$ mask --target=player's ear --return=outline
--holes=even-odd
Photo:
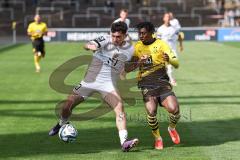
[[[128,34],[124,34],[124,39],[126,39],[127,35]]]

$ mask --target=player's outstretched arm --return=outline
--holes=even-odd
[[[97,44],[94,44],[90,42],[89,42],[84,45],[84,49],[88,50],[95,51],[98,49],[96,45]]]
[[[176,56],[170,53],[166,54],[168,53],[163,53],[163,60],[167,62],[173,66],[174,68],[178,68],[179,66],[179,62]]]
[[[177,58],[173,52],[172,50],[167,43],[163,42],[162,41],[162,46],[161,50],[163,54],[163,60],[168,63],[172,65],[174,68],[178,68],[179,66],[179,62]]]
[[[139,62],[138,64],[139,58],[134,56],[133,56],[131,60],[130,61],[125,63],[125,72],[128,73],[134,70],[139,67]]]
[[[109,37],[103,36],[101,36],[97,38],[88,42],[84,45],[84,49],[94,51],[98,50],[98,49],[102,48],[107,45],[109,41]]]
[[[132,71],[136,69],[148,59],[148,56],[147,55],[144,55],[140,58],[139,58],[135,56],[134,55],[130,62],[125,63],[125,72],[127,72],[127,73]]]

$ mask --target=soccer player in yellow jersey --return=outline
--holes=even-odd
[[[154,25],[149,22],[143,22],[138,24],[136,28],[137,28],[140,40],[135,45],[135,51],[134,56],[130,65],[126,65],[125,70],[127,73],[139,67],[138,80],[138,87],[141,89],[145,106],[147,113],[147,121],[152,130],[152,133],[155,139],[155,149],[159,150],[163,149],[163,143],[162,139],[160,135],[157,117],[156,118],[158,104],[165,108],[169,113],[169,122],[168,131],[172,139],[175,144],[180,144],[180,138],[175,128],[177,123],[180,118],[179,105],[176,97],[169,82],[169,78],[167,74],[166,67],[169,64],[173,65],[177,69],[179,65],[177,57],[175,56],[169,46],[163,41],[159,39],[154,38],[153,34],[155,31]]]
[[[41,23],[41,19],[40,15],[35,15],[34,20],[34,22],[30,23],[27,30],[28,35],[31,37],[33,47],[34,57],[34,62],[36,70],[36,72],[40,72],[40,64],[39,64],[41,57],[42,59],[45,55],[45,52],[43,36],[47,34],[47,27],[46,23],[42,22]]]

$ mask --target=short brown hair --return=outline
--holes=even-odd
[[[120,12],[124,12],[128,13],[128,10],[126,9],[121,9]]]

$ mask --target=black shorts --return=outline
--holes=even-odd
[[[172,87],[170,83],[169,83],[167,79],[165,80],[152,80],[151,83],[138,82],[138,85],[142,92],[143,97],[143,101],[146,102],[148,101],[149,97],[156,97],[157,100],[160,106],[162,106],[161,104],[167,97],[171,95],[175,96],[174,92],[172,91]]]
[[[41,53],[44,58],[45,55],[44,42],[43,38],[38,38],[34,40],[33,39],[32,44],[34,53],[38,52],[42,52]]]

